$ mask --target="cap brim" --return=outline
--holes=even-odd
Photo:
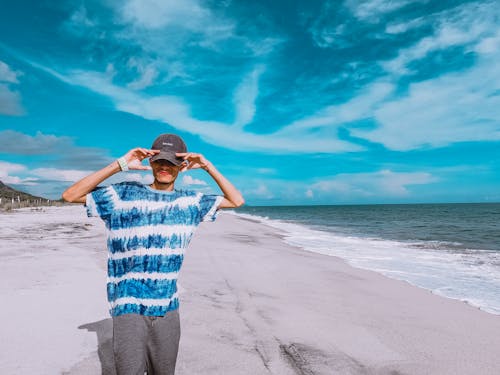
[[[160,152],[150,158],[150,161],[165,160],[166,160],[172,163],[177,166],[181,165],[183,163],[184,159],[180,157],[177,157],[174,153]]]

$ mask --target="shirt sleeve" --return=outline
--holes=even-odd
[[[98,217],[102,218],[109,217],[113,209],[113,204],[111,191],[113,190],[112,186],[105,187],[98,187],[89,193],[86,197],[86,201],[85,205],[87,212],[88,217]]]
[[[200,209],[200,222],[207,221],[215,221],[217,215],[217,211],[218,207],[224,198],[223,196],[217,195],[208,195],[202,194],[200,198],[200,203],[199,201]]]

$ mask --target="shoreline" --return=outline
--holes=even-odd
[[[318,251],[308,249],[302,246],[293,244],[286,241],[288,235],[279,229],[269,225],[266,223],[257,219],[253,219],[243,216],[241,216],[237,213],[232,214],[243,220],[258,224],[264,225],[274,229],[277,231],[276,235],[289,246],[305,251],[330,257],[333,257],[351,267],[357,269],[375,273],[389,279],[405,283],[412,287],[415,287],[430,292],[431,294],[442,298],[454,300],[465,304],[482,312],[496,316],[500,316],[500,313],[489,311],[482,307],[474,304],[471,302],[463,299],[450,297],[444,294],[441,294],[429,288],[423,287],[413,283],[411,281],[400,278],[393,277],[373,270],[368,268],[365,268],[351,264],[348,260],[336,255],[324,254]]]
[[[302,222],[296,222],[292,219],[288,220],[246,213],[232,212],[232,214],[247,220],[275,228],[281,232],[283,240],[290,246],[296,246],[306,251],[335,257],[341,259],[351,267],[375,272],[391,279],[406,282],[410,285],[421,288],[441,297],[461,301],[490,314],[500,316],[500,296],[497,291],[499,283],[498,270],[488,262],[499,263],[494,259],[481,259],[472,257],[469,261],[475,262],[473,272],[465,258],[457,261],[455,257],[460,257],[461,253],[444,249],[437,251],[431,247],[425,247],[424,241],[420,244],[418,240],[406,241],[380,237],[369,237],[333,232],[323,228],[316,228],[312,225]],[[471,249],[472,252],[483,253],[500,253],[492,250]],[[489,272],[495,272],[496,276],[486,277]],[[416,243],[420,245],[418,250],[412,247]],[[433,258],[440,260],[426,261]]]
[[[464,374],[500,374],[497,349],[500,345],[500,318],[463,302],[443,297],[404,281],[389,278],[373,271],[353,267],[341,258],[311,252],[285,243],[278,229],[222,212],[216,223],[202,223],[187,251],[179,282],[180,296],[181,340],[176,374],[311,374]],[[2,228],[2,242],[13,245],[1,252],[3,266],[1,296],[6,303],[0,316],[14,324],[2,327],[4,342],[0,369],[4,372],[51,374],[112,374],[111,341],[111,321],[108,315],[105,293],[106,258],[104,228],[100,220],[87,218],[82,207],[49,209],[45,211],[9,214]],[[19,225],[24,227],[23,242],[14,231]]]

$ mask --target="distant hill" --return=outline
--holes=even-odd
[[[1,207],[11,203],[13,197],[17,204],[18,200],[18,196],[21,202],[25,202],[30,201],[30,203],[37,201],[43,204],[48,202],[47,198],[35,196],[15,189],[7,185],[0,181],[0,189]]]

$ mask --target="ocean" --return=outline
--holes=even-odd
[[[424,204],[380,205],[243,207],[233,212],[238,215],[260,221],[281,230],[289,244],[300,247],[305,250],[342,258],[352,266],[378,272],[392,278],[403,280],[446,297],[461,300],[490,313],[500,315],[500,203],[480,204]]]

